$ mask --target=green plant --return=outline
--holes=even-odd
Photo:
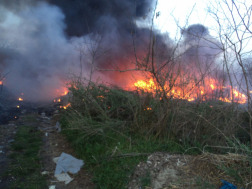
[[[40,148],[42,144],[42,133],[33,127],[27,126],[21,126],[19,128],[14,141],[11,146],[13,151],[10,156],[11,160],[11,164],[8,171],[2,176],[4,177],[10,175],[13,179],[13,181],[9,187],[10,188],[30,189],[39,188],[43,189],[47,187],[46,180],[45,176],[41,175],[41,160],[39,154]]]
[[[151,182],[151,175],[149,171],[148,171],[145,176],[145,177],[140,178],[141,183],[141,187],[144,188],[150,186]]]

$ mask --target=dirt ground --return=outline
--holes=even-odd
[[[8,170],[8,165],[10,162],[8,156],[11,153],[10,148],[11,143],[13,140],[17,130],[17,125],[12,123],[11,124],[5,125],[0,125],[0,168],[0,175],[1,175],[6,171]],[[10,176],[2,180],[0,177],[0,187],[1,189],[8,188],[9,183],[14,179]]]
[[[26,115],[20,116],[19,120],[6,125],[0,125],[0,175],[8,170],[8,166],[11,160],[7,156],[11,154],[10,146],[20,125],[27,125],[36,127],[44,133],[43,144],[40,154],[42,158],[42,162],[43,168],[40,173],[46,171],[47,176],[48,188],[53,185],[54,185],[56,189],[91,189],[95,186],[92,182],[92,177],[85,169],[81,169],[78,173],[74,175],[70,175],[74,180],[67,184],[66,186],[64,182],[58,182],[54,175],[56,165],[52,158],[59,157],[63,151],[64,152],[76,157],[74,150],[70,146],[65,138],[61,134],[57,132],[55,128],[56,121],[54,118],[53,120],[48,117],[35,114]],[[0,177],[0,189],[7,189],[13,178],[10,176],[1,181]]]
[[[139,163],[130,178],[130,181],[127,187],[129,189],[140,189],[144,178],[149,179],[150,185],[149,189],[184,188],[192,189],[201,188],[218,188],[222,185],[220,179],[231,180],[231,178],[227,176],[206,159],[201,156],[182,155],[156,152],[156,153],[149,155],[147,161]],[[70,175],[74,180],[67,184],[66,186],[64,182],[58,182],[54,176],[56,165],[53,161],[53,158],[58,157],[64,152],[76,157],[76,154],[62,134],[56,130],[55,125],[57,121],[57,115],[55,115],[51,118],[44,115],[33,114],[31,115],[21,116],[19,120],[7,125],[0,125],[0,174],[7,170],[9,161],[8,156],[11,152],[10,147],[11,142],[14,138],[16,131],[20,125],[28,125],[36,127],[44,133],[43,142],[43,146],[40,152],[40,156],[44,159],[42,163],[43,167],[42,172],[46,171],[48,186],[54,185],[56,189],[92,189],[96,187],[92,182],[92,174],[88,172],[83,168],[76,175]],[[2,189],[7,188],[12,179],[10,176],[6,179],[0,181],[0,188]],[[28,116],[33,119],[24,119]]]
[[[45,133],[43,140],[44,141],[42,150],[41,150],[40,154],[43,160],[43,164],[44,168],[42,171],[47,171],[48,177],[48,182],[49,186],[55,185],[55,189],[90,189],[94,188],[94,184],[92,182],[92,178],[91,174],[86,171],[82,168],[78,173],[74,175],[72,174],[70,175],[74,180],[69,183],[66,186],[64,182],[58,182],[56,178],[54,177],[54,173],[56,166],[56,165],[53,160],[53,158],[58,157],[60,156],[62,152],[69,154],[75,157],[76,157],[76,155],[63,135],[62,135],[56,131],[55,127],[57,119],[55,119],[49,120],[48,117],[40,116],[39,120],[40,124],[39,125],[39,129]]]

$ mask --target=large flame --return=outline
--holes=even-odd
[[[168,97],[179,99],[184,99],[190,101],[194,101],[197,99],[204,101],[212,99],[217,99],[224,102],[232,102],[232,97],[234,97],[233,102],[236,102],[241,104],[245,104],[247,101],[246,95],[240,92],[236,89],[230,87],[232,86],[226,86],[226,87],[219,83],[216,79],[210,78],[205,78],[204,81],[200,82],[199,81],[197,85],[194,83],[196,82],[192,83],[189,82],[183,85],[179,85],[178,82],[173,83],[173,85],[165,84],[164,89]],[[144,90],[145,92],[149,92],[154,93],[158,90],[163,90],[157,85],[156,85],[152,78],[148,81],[140,80],[134,83],[134,87],[137,87],[137,89]]]

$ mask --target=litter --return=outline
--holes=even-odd
[[[50,173],[48,171],[44,171],[40,173],[43,175],[48,174]]]
[[[69,172],[73,174],[79,173],[78,172],[83,165],[84,165],[83,160],[76,159],[76,158],[70,155],[63,152],[60,157],[54,158],[53,160],[57,165],[55,171],[55,177],[60,181],[65,181],[65,184],[67,184],[73,180],[67,173],[68,172]]]
[[[59,181],[64,181],[66,185],[72,181],[74,179],[72,178],[66,173],[62,173],[60,174],[55,174],[55,176],[58,180]]]
[[[56,129],[58,133],[61,132],[61,125],[58,121],[55,126]]]
[[[55,189],[56,186],[55,185],[51,185],[50,187],[49,185],[49,189]]]
[[[223,184],[223,186],[219,189],[237,189],[237,186],[235,186],[232,184],[224,180],[221,180]]]

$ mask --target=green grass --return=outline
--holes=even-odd
[[[196,155],[202,152],[203,146],[210,145],[203,150],[206,152],[220,152],[219,149],[212,148],[209,146],[219,146],[226,143],[227,138],[233,136],[237,130],[237,126],[232,119],[237,118],[235,121],[240,124],[240,116],[228,106],[222,106],[224,102],[215,102],[190,103],[184,100],[173,99],[169,100],[163,100],[161,91],[157,91],[155,95],[141,91],[136,91],[132,92],[114,87],[109,87],[91,82],[86,85],[74,79],[69,89],[71,95],[69,101],[72,105],[66,111],[62,111],[61,117],[61,121],[63,132],[71,143],[80,159],[84,159],[86,169],[93,173],[93,180],[97,188],[102,189],[112,189],[125,188],[137,164],[142,161],[146,161],[147,155],[156,152],[183,153]],[[140,179],[142,186],[148,185],[151,179],[147,174],[146,176]],[[225,133],[225,137],[221,135],[219,131]]]
[[[95,183],[97,188],[104,189],[110,189],[125,188],[129,180],[129,176],[133,173],[135,166],[142,161],[147,161],[147,155],[157,151],[180,153],[184,152],[184,148],[176,142],[164,139],[160,140],[154,139],[154,137],[146,137],[142,135],[124,132],[123,135],[116,132],[107,132],[100,135],[95,135],[88,138],[88,140],[84,138],[82,133],[78,131],[69,130],[65,130],[62,132],[66,135],[73,145],[75,151],[80,159],[84,159],[85,164],[85,168],[92,172],[94,176],[93,182]],[[147,187],[150,183],[150,175],[145,175],[147,176],[141,179],[142,185]],[[61,121],[63,129],[67,129],[67,123],[64,119]],[[194,154],[197,152],[192,150]]]
[[[47,188],[46,180],[45,176],[42,176],[40,171],[41,169],[41,160],[39,154],[40,148],[42,144],[42,133],[33,127],[25,126],[20,126],[15,138],[15,142],[12,142],[11,148],[13,152],[10,156],[11,160],[11,164],[8,171],[5,174],[5,176],[11,176],[13,179],[13,181],[9,187],[11,189],[43,189]]]
[[[144,177],[140,178],[141,184],[142,185],[141,188],[149,187],[151,183],[151,175],[149,171],[148,169],[148,171]]]

